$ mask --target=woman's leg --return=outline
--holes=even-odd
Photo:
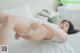
[[[5,44],[10,40],[11,36],[10,34],[13,30],[14,26],[13,19],[9,16],[3,16],[5,17],[0,17],[2,20],[1,19],[2,23],[2,26],[0,30],[0,44]],[[5,19],[4,20],[4,18],[5,18]]]

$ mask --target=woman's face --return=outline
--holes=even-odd
[[[67,33],[69,28],[69,23],[66,21],[62,22],[59,24],[59,25],[61,29]]]

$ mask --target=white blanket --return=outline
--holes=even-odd
[[[67,40],[68,41],[63,44],[52,42],[44,42],[46,41],[40,42],[32,42],[21,40],[12,40],[14,41],[10,42],[9,47],[9,53],[80,53],[80,33],[75,34],[69,36],[71,37]]]
[[[80,41],[79,42],[80,38],[79,38],[80,36],[79,35],[80,35],[80,33],[79,34],[70,35],[70,38],[64,43],[53,42],[53,41],[50,41],[50,42],[49,41],[41,41],[41,42],[29,42],[29,41],[24,41],[24,40],[13,40],[9,43],[9,49],[8,49],[9,50],[9,53],[80,53],[79,47],[80,48]],[[28,12],[28,16],[27,17],[30,17],[28,19],[30,18],[30,19],[32,19],[33,21],[30,21],[30,22],[40,22],[40,24],[45,24],[50,27],[54,30],[58,32],[60,31],[60,28],[57,27],[55,24],[51,24],[52,23],[45,22],[41,20],[38,20],[38,19],[34,18],[34,16],[30,13],[29,9],[27,8],[27,11],[26,12]],[[21,10],[18,10],[18,13],[17,12],[13,14],[19,15],[18,16],[26,16],[27,15],[21,12],[22,10],[24,13],[25,11],[23,10],[24,9],[24,7],[23,8],[21,8]],[[18,13],[21,13],[21,14],[18,14]],[[60,39],[57,39],[57,40],[60,40]],[[19,12],[20,11],[20,12]]]

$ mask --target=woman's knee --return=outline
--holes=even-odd
[[[0,12],[0,22],[2,22],[10,15],[5,12]]]

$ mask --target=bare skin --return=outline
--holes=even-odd
[[[0,33],[1,36],[6,36],[8,39],[10,35],[9,34],[10,32],[9,31],[13,31],[14,30],[16,32],[16,38],[18,38],[19,36],[27,40],[38,40],[39,41],[39,40],[43,40],[43,39],[52,39],[55,35],[59,35],[63,40],[66,40],[67,37],[67,34],[62,31],[59,32],[55,32],[54,30],[52,30],[52,28],[48,27],[47,25],[44,25],[44,24],[33,23],[31,25],[28,25],[29,23],[28,24],[24,17],[15,16],[15,15],[9,15],[9,14],[5,14],[3,13],[2,15],[0,14],[0,20],[2,22],[3,26]],[[28,35],[28,34],[30,31],[36,31],[36,32],[34,33],[34,36],[33,36],[32,35],[30,36],[30,35]],[[36,34],[37,31],[42,31],[39,34]],[[25,34],[25,36],[23,36],[20,34],[19,33]],[[4,37],[0,41],[3,39],[5,39]],[[2,41],[2,42],[5,42],[5,41]],[[6,36],[6,34],[8,35]],[[10,30],[8,31],[8,30]],[[17,36],[17,35],[19,35]]]
[[[53,32],[51,29],[52,28],[50,28],[45,25],[39,25],[35,23],[32,25],[32,29],[34,30],[41,29],[42,31],[44,26],[47,30],[46,36],[45,34],[41,34],[33,36],[27,35],[28,34],[24,35],[21,35],[17,33],[16,36],[18,37],[22,37],[27,40],[31,40],[29,39],[36,40],[49,40],[53,38],[55,36],[51,36],[54,35],[52,34],[56,35],[55,31],[53,34]],[[38,29],[36,29],[36,28],[37,28]],[[41,38],[40,39],[40,37],[41,37]]]
[[[1,21],[2,21],[2,29],[0,33],[1,36],[5,36],[7,34],[7,38],[9,38],[9,36],[8,36],[10,34],[10,32],[8,32],[14,30],[16,32],[16,34],[18,34],[18,33],[23,33],[23,34],[26,34],[27,36],[26,37],[28,37],[27,33],[29,32],[30,28],[31,30],[36,30],[36,27],[39,28],[38,30],[42,30],[42,31],[45,31],[46,33],[40,34],[38,37],[37,35],[33,36],[34,38],[30,38],[30,39],[35,39],[35,38],[39,40],[43,39],[46,36],[47,32],[48,32],[47,29],[44,26],[41,25],[38,25],[37,23],[34,23],[30,27],[27,26],[27,23],[23,23],[27,21],[24,18],[19,19],[17,18],[18,16],[14,16],[14,15],[8,15],[7,14],[6,15],[4,14],[4,17],[1,18],[2,19]],[[1,39],[2,40],[2,39],[6,39],[4,37]],[[6,41],[2,41],[2,42],[7,42],[7,40]],[[16,35],[16,38],[18,38],[17,35]],[[25,21],[23,22],[23,21]],[[8,31],[8,30],[10,30]],[[44,35],[42,36],[42,35]],[[19,17],[20,18],[20,17]],[[2,19],[3,18],[3,19]],[[23,21],[22,20],[23,20]],[[5,33],[4,33],[5,32]],[[25,36],[24,36],[25,37]],[[28,39],[27,39],[28,40]]]

